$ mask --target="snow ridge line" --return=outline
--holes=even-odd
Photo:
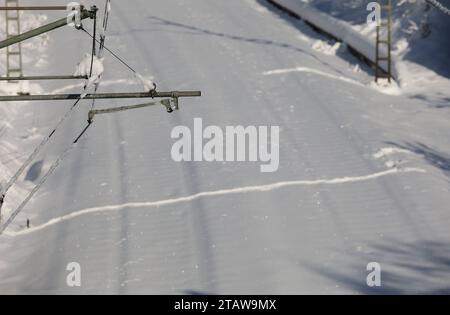
[[[262,74],[266,76],[273,75],[278,75],[287,74],[295,72],[300,72],[311,73],[327,77],[333,79],[335,79],[349,83],[359,86],[364,86],[365,88],[365,85],[357,81],[343,76],[333,75],[333,74],[314,69],[305,67],[295,67],[297,68],[287,69],[280,69],[268,71],[267,71]]]
[[[426,170],[415,168],[394,168],[381,172],[375,173],[370,175],[353,177],[345,177],[332,179],[312,180],[290,181],[280,182],[271,184],[255,186],[249,186],[237,188],[205,192],[200,193],[189,196],[150,202],[140,202],[106,206],[96,207],[80,210],[58,218],[55,218],[41,225],[17,232],[4,232],[4,235],[11,237],[26,235],[40,231],[66,221],[85,215],[97,213],[116,211],[120,211],[125,209],[159,207],[189,202],[199,199],[208,197],[230,195],[236,194],[253,193],[273,191],[288,187],[302,186],[335,185],[362,182],[376,179],[400,173],[426,173]]]

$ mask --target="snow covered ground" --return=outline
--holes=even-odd
[[[446,33],[450,26],[450,19],[448,14],[428,4],[425,0],[409,1],[394,1],[393,14],[393,72],[402,90],[381,88],[381,90],[390,93],[403,93],[414,98],[428,100],[434,104],[439,103],[439,106],[449,106],[450,94],[450,64],[448,56],[450,55],[450,41]],[[296,13],[303,18],[348,44],[371,60],[375,61],[375,49],[376,27],[367,23],[368,12],[367,5],[372,1],[364,0],[332,1],[326,0],[272,0],[276,3]],[[318,41],[312,46],[333,53],[327,47],[327,42]],[[437,2],[449,9],[450,0],[442,0]],[[331,44],[332,48],[340,44]],[[386,33],[381,36],[386,37]]]
[[[0,293],[168,293],[253,294],[352,293],[356,294],[403,293],[450,293],[450,209],[450,137],[449,110],[441,98],[412,97],[410,91],[391,96],[370,86],[371,72],[348,52],[262,0],[154,0],[114,1],[107,44],[147,78],[154,79],[160,90],[202,89],[203,98],[183,100],[180,111],[169,116],[161,107],[98,117],[91,129],[0,239]],[[171,130],[178,125],[192,126],[195,117],[202,118],[206,126],[280,126],[280,167],[277,173],[261,173],[257,163],[201,162],[176,163],[171,158]],[[20,104],[1,103],[1,167],[2,179],[7,179],[53,126],[72,103],[37,102]],[[66,28],[50,33],[39,55],[24,47],[26,74],[71,74],[91,47],[89,38],[74,29]],[[84,100],[12,191],[2,210],[9,214],[85,125],[91,103]],[[105,54],[105,70],[100,91],[142,91],[141,83],[121,64]],[[50,93],[80,92],[84,82],[43,82],[35,88]],[[382,265],[382,288],[371,288],[366,285],[366,265],[374,261]],[[82,287],[72,288],[66,285],[67,267],[72,261],[81,264]],[[136,103],[131,101],[97,102],[99,108]],[[59,13],[48,13],[48,21],[57,18]],[[436,73],[430,79],[443,81]],[[27,218],[32,228],[25,228]],[[56,0],[48,4],[65,4]]]

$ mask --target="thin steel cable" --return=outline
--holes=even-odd
[[[88,124],[88,125],[80,134],[72,144],[69,148],[68,148],[60,155],[40,181],[33,189],[19,206],[18,206],[16,210],[12,212],[8,219],[0,228],[0,236],[4,232],[15,219],[19,215],[29,202],[40,189],[59,166],[61,163],[69,154],[76,146],[76,145],[79,140],[85,133],[92,124]]]
[[[70,116],[74,108],[78,105],[82,98],[78,98],[75,102],[69,109],[61,118],[48,136],[42,140],[40,144],[36,147],[32,153],[22,165],[16,172],[12,178],[7,183],[3,190],[3,194],[6,195],[13,185],[17,182],[20,177],[45,146],[49,142],[56,132],[61,126]],[[91,64],[91,74],[92,72],[93,62]],[[97,41],[93,40],[94,44]],[[85,85],[84,90],[87,89]]]
[[[99,54],[98,54],[100,59],[101,58],[103,54],[103,51],[106,38],[106,32],[108,27],[109,17],[110,10],[109,9],[111,5],[111,0],[106,0],[104,15],[102,28],[102,33],[100,37],[100,42]]]
[[[104,49],[107,51],[115,58],[124,65],[131,71],[135,74],[137,74],[137,71],[134,69],[127,63],[110,49],[106,46],[104,46]],[[89,36],[94,39],[93,35],[89,33],[86,29],[82,28],[80,29],[83,31]],[[99,43],[101,42],[99,40],[95,38],[98,44]]]
[[[92,119],[90,117],[88,124],[72,143],[70,147],[65,150],[56,160],[47,172],[19,206],[13,211],[8,219],[4,224],[0,226],[0,235],[4,232],[15,219],[19,215],[34,196],[46,182],[49,178],[69,154],[76,146],[78,142],[88,130],[93,123]],[[169,112],[170,104],[170,99],[167,99],[159,101],[129,106],[125,106],[116,108],[112,108],[101,110],[97,110],[95,114],[102,114],[118,112],[147,107],[152,106],[159,104],[163,105]]]
[[[4,193],[5,195],[18,180],[23,173],[40,152],[45,145],[49,142],[56,132],[60,127],[70,116],[74,108],[78,105],[82,98],[79,98],[60,119],[59,121],[48,136],[42,140],[42,142],[35,148],[33,152],[22,165],[6,185],[4,189]]]

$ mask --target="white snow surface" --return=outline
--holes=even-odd
[[[165,294],[361,294],[450,293],[450,211],[450,128],[444,88],[440,98],[414,97],[408,92],[389,94],[370,87],[371,73],[356,58],[304,24],[260,0],[147,0],[114,1],[106,45],[146,77],[155,76],[160,90],[203,90],[202,98],[182,99],[179,111],[170,115],[158,107],[96,117],[94,124],[5,234],[0,236],[0,293],[13,294]],[[280,126],[280,170],[273,174],[260,173],[258,163],[175,163],[171,158],[171,129],[181,125],[192,127],[197,116],[208,126]],[[72,104],[68,102],[35,102],[31,103],[0,103],[0,181],[8,179]],[[25,74],[68,74],[92,47],[88,36],[72,28],[64,28],[24,45]],[[92,103],[84,100],[8,195],[2,210],[4,215],[10,214],[85,126]],[[133,74],[105,52],[104,71],[99,92],[143,91]],[[84,82],[43,82],[31,87],[46,93],[79,93]],[[366,266],[373,261],[382,265],[382,288],[368,288]],[[74,262],[81,265],[82,285],[74,288],[66,286],[67,264]],[[135,104],[136,100],[97,101],[98,108]],[[57,11],[39,19],[29,15],[25,20],[38,24],[60,18]],[[1,93],[14,93],[12,84],[2,85]],[[444,81],[439,74],[428,72],[428,80]],[[62,1],[48,0],[47,4],[64,5]],[[25,228],[29,218],[32,228]]]
[[[413,97],[425,99],[445,105],[450,98],[450,62],[448,58],[450,51],[450,42],[446,33],[450,25],[450,17],[437,8],[428,6],[424,0],[394,2],[393,19],[393,74],[402,90],[382,84],[378,90],[397,94],[401,91]],[[376,26],[367,24],[367,5],[370,1],[360,0],[334,1],[324,0],[273,0],[273,1],[297,14],[307,21],[348,44],[370,60],[375,61]],[[450,7],[450,0],[442,0],[441,4]],[[387,64],[382,62],[381,67],[387,69]],[[387,36],[383,33],[382,38]]]

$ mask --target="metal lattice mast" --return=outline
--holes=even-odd
[[[392,48],[392,0],[378,0],[381,10],[381,21],[378,22],[376,34],[376,66],[375,73],[376,71],[375,79],[377,83],[380,78],[387,78],[389,82],[391,82],[392,76],[392,60],[391,56]],[[386,66],[387,72],[383,70],[383,66]],[[387,49],[383,49],[384,46]]]
[[[19,77],[23,76],[22,63],[22,54],[21,43],[18,43],[7,48],[6,54],[7,62],[7,77]],[[7,38],[11,38],[20,34],[20,15],[18,10],[6,10],[6,34]],[[5,0],[6,7],[18,7],[19,5],[18,0]],[[8,81],[11,82],[18,82],[16,81]]]

